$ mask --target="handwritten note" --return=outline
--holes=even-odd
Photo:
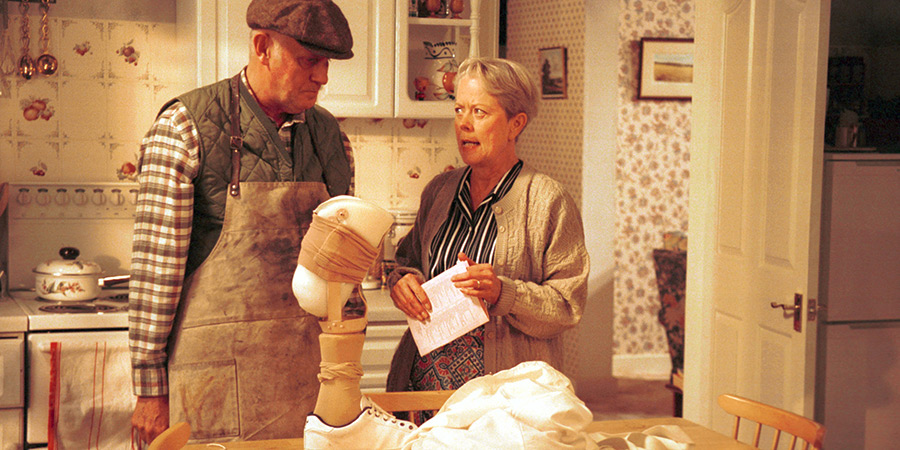
[[[420,355],[424,356],[483,324],[489,320],[487,313],[479,299],[464,294],[454,286],[450,278],[454,275],[465,272],[469,263],[461,261],[455,265],[422,285],[432,305],[429,322],[421,322],[412,318],[407,318],[412,336],[417,345]]]

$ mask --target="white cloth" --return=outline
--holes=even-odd
[[[693,443],[689,436],[679,427],[674,425],[657,425],[649,428],[640,433],[636,432],[619,434],[607,434],[600,432],[591,433],[590,437],[596,441],[601,450],[686,450],[693,447]]]
[[[657,426],[640,433],[621,435],[588,434],[585,429],[593,420],[593,414],[576,395],[569,379],[544,361],[528,361],[498,373],[477,378],[466,383],[451,396],[437,414],[412,433],[404,442],[403,449],[453,448],[458,449],[547,449],[684,450],[693,446],[690,439],[678,426]]]
[[[60,343],[57,372],[58,400],[55,436],[57,449],[100,449],[128,449],[131,442],[131,416],[133,412],[135,399],[131,391],[131,367],[127,340],[120,341],[81,343]],[[48,433],[54,433],[54,425],[51,419]],[[52,404],[54,396],[50,395]],[[51,412],[55,406],[51,404]]]
[[[521,363],[511,369],[474,379],[466,383],[451,396],[438,413],[409,436],[404,444],[404,449],[435,448],[483,449],[490,448],[597,449],[596,445],[583,430],[592,420],[592,413],[575,395],[570,380],[544,362],[531,361]]]

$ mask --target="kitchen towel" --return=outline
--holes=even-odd
[[[51,347],[51,366],[50,397],[48,428],[48,450],[100,450],[129,448],[131,441],[131,417],[134,407],[134,397],[131,390],[131,367],[127,342],[104,342],[66,343],[52,342]]]

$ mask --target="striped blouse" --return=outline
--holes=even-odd
[[[520,159],[501,179],[492,191],[473,212],[471,208],[470,183],[471,167],[467,168],[458,188],[456,197],[451,205],[447,218],[437,232],[431,244],[432,264],[428,271],[429,278],[436,276],[456,264],[458,252],[463,252],[476,263],[492,264],[497,234],[497,225],[491,206],[505,196],[512,186],[524,164]]]

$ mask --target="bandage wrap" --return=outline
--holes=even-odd
[[[362,281],[377,255],[377,249],[344,225],[332,220],[314,214],[311,226],[302,240],[298,263],[316,275],[328,281],[357,284]]]

